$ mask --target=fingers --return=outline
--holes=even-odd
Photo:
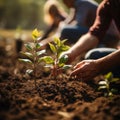
[[[81,62],[77,64],[74,66],[74,69],[76,69],[80,67],[85,63],[83,62]]]
[[[86,63],[84,61],[79,63],[75,66],[74,65],[74,69],[72,73],[71,72],[71,76],[77,75],[80,74],[84,74],[84,73],[86,70]]]
[[[74,78],[75,76],[75,78],[83,81],[83,80],[86,81],[92,79],[94,76],[95,78],[95,76],[97,72],[96,68],[92,62],[91,62],[84,61],[79,63],[73,68],[75,69],[71,72],[70,77]]]

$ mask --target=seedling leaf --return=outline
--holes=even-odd
[[[66,70],[72,67],[72,65],[65,65],[61,68],[65,70]]]
[[[45,61],[46,64],[53,64],[54,62],[53,58],[50,56],[43,56],[45,57],[41,57],[40,60],[41,62],[41,60]]]
[[[50,43],[49,44],[50,48],[54,54],[55,53],[57,52],[57,51],[54,45]]]
[[[25,44],[26,49],[30,51],[33,49],[31,45],[28,43],[29,44]]]
[[[54,67],[53,66],[52,64],[47,64],[43,67],[50,68]]]
[[[116,89],[111,89],[112,94],[113,93],[117,93],[119,91]]]
[[[32,61],[28,59],[19,59],[19,61],[26,63],[32,64]]]
[[[30,58],[33,58],[33,54],[29,52],[22,52],[20,53]]]
[[[100,85],[98,89],[98,90],[105,89],[108,91],[104,93],[105,96],[109,96],[109,97],[113,96],[113,94],[117,92],[117,89],[112,88],[112,83],[114,83],[118,81],[119,80],[120,80],[119,78],[114,78],[112,73],[110,71],[109,73],[105,75],[104,81],[100,81],[99,84]]]
[[[33,70],[29,69],[28,70],[27,68],[26,73],[30,75],[32,72],[33,74]]]
[[[101,81],[100,80],[99,85],[107,85],[107,82],[105,81]]]
[[[119,78],[114,78],[110,81],[112,82],[116,82],[120,80]]]
[[[68,40],[66,39],[61,41],[62,45],[64,45],[64,43]]]
[[[106,86],[100,86],[98,89],[98,90],[105,89],[106,89]]]
[[[112,91],[111,93],[110,91],[108,94],[109,97],[112,97],[113,95]]]
[[[46,50],[41,50],[37,52],[37,56],[39,56],[46,53]]]
[[[66,63],[68,59],[68,55],[65,55],[60,58],[59,59],[59,64],[64,63]]]
[[[40,33],[37,29],[34,29],[32,33],[32,36],[33,40],[37,40],[37,38],[41,35],[41,31]]]
[[[42,45],[43,44],[37,43],[36,45],[36,49],[40,49]]]
[[[61,42],[59,38],[55,37],[54,40],[55,44],[59,47],[61,46]]]
[[[61,48],[62,51],[65,51],[69,49],[70,47],[66,45],[63,45]]]
[[[109,72],[109,73],[105,75],[105,78],[109,81],[111,81],[113,79],[113,75],[112,72]]]

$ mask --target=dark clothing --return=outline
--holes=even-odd
[[[90,29],[89,32],[94,35],[97,36],[98,39],[101,40],[102,40],[105,35],[106,32],[109,27],[112,20],[114,20],[115,23],[117,28],[118,28],[119,33],[120,31],[120,0],[103,0],[103,3],[102,1],[98,8],[97,13],[96,19],[93,25]]]
[[[71,23],[66,25],[66,26],[62,28],[60,38],[63,39],[68,39],[69,42],[73,44],[74,43],[84,34],[87,33],[90,27],[93,23],[95,19],[97,7],[98,7],[98,3],[93,0],[75,0],[74,3],[74,10],[75,8],[74,18],[72,18],[72,22],[74,21],[77,23],[75,24],[71,24]]]
[[[92,25],[94,21],[96,16],[96,12],[98,5],[98,3],[93,0],[75,0],[74,7],[76,11],[75,16],[75,20],[77,21],[77,25],[81,27],[85,27],[88,28]]]
[[[87,33],[89,29],[85,27],[76,25],[75,26],[69,25],[67,26],[61,31],[61,35],[60,39],[68,39],[68,43],[73,44],[76,42],[77,42],[77,41],[83,34]]]
[[[93,49],[88,51],[85,56],[85,59],[98,59],[107,55],[111,53],[116,51],[116,49],[112,48],[95,48]]]

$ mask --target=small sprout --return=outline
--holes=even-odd
[[[19,61],[26,63],[30,65],[30,69],[27,69],[26,72],[28,74],[32,74],[32,72],[35,78],[34,80],[35,86],[36,90],[37,89],[36,78],[37,67],[41,61],[40,60],[41,55],[45,54],[46,52],[46,50],[40,50],[40,49],[42,45],[39,43],[38,44],[38,39],[41,35],[42,32],[40,32],[36,29],[34,30],[33,30],[32,34],[33,42],[28,42],[30,43],[25,44],[26,52],[22,52],[20,53],[26,57],[25,59],[20,58]]]
[[[42,37],[42,32],[40,32],[36,29],[34,29],[32,33],[32,36],[33,40],[37,41],[37,40],[41,35]]]
[[[115,83],[120,80],[119,78],[114,78],[112,73],[110,72],[104,76],[105,79],[99,82],[99,86],[98,90],[106,90],[104,94],[105,96],[109,96],[109,97],[113,96],[113,94],[117,92],[117,89],[111,87],[111,84]]]
[[[60,57],[61,53],[68,50],[70,47],[64,44],[66,41],[67,40],[62,40],[62,41],[58,38],[54,38],[54,42],[53,43],[49,43],[50,48],[51,50],[54,54],[53,58],[52,56],[45,56],[40,59],[42,60],[46,63],[45,67],[49,67],[51,70],[51,76],[53,76],[56,81],[56,79],[59,74],[63,74],[60,72],[69,68],[71,68],[71,65],[66,65],[67,59],[68,61],[68,57],[67,55]]]

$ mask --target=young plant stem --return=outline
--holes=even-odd
[[[107,88],[107,93],[109,97],[110,92],[111,94],[110,87],[110,83],[108,81]]]
[[[34,76],[35,77],[34,80],[35,88],[37,91],[37,87],[36,76],[36,66],[37,62],[36,64],[37,58],[36,53],[37,51],[35,47],[33,50],[33,53],[34,57],[33,64]],[[37,42],[35,40],[34,44],[36,47]]]
[[[34,80],[35,88],[37,91],[37,87],[36,78],[36,67],[34,62],[34,78],[35,76]]]
[[[57,79],[58,71],[57,66],[58,68],[57,64],[58,60],[58,52],[56,53],[55,64],[55,68],[54,72],[55,70],[55,75],[56,87],[57,93],[59,91],[58,87],[58,83]]]

